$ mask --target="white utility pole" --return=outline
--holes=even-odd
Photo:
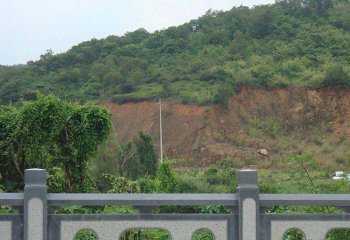
[[[159,103],[160,107],[159,112],[160,110],[160,163],[163,163],[163,149],[162,134],[162,110],[161,99],[159,99]]]

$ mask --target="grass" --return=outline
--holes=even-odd
[[[298,167],[292,167],[289,163],[288,166],[289,170],[284,172],[276,170],[258,170],[260,193],[312,193],[316,192],[321,193],[346,193],[350,192],[350,183],[346,180],[337,180],[339,181],[332,180],[332,173],[321,169],[314,170],[310,170],[310,175],[316,187],[316,189],[311,185],[305,173]],[[205,193],[226,193],[235,192],[236,183],[235,168],[222,168],[217,165],[213,165],[208,168],[188,170],[185,172],[182,170],[177,172],[178,178],[190,185],[195,186],[196,192]],[[212,169],[217,167],[218,171],[214,173],[210,173],[210,169]]]
[[[136,91],[130,93],[124,94],[118,94],[114,95],[113,100],[113,101],[120,102],[135,102],[151,100],[156,100],[163,91],[163,87],[158,84],[154,83],[150,84],[145,84],[138,87]]]
[[[218,92],[218,84],[209,83],[201,81],[195,80],[193,81],[178,81],[172,84],[172,89],[173,87],[174,91],[178,93],[178,97],[181,102],[186,103],[195,103],[201,105],[209,104],[215,102]]]

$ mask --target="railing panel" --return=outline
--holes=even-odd
[[[49,223],[49,240],[68,239],[73,239],[77,232],[82,229],[91,229],[98,235],[100,240],[118,239],[125,230],[132,229],[148,228],[163,229],[169,232],[173,240],[191,240],[194,233],[199,229],[206,228],[212,232],[216,240],[238,240],[237,227],[237,215],[184,214],[172,214],[150,215],[146,214],[136,215],[82,215],[75,214],[69,215],[64,215],[49,215],[48,219]]]
[[[23,238],[23,215],[0,215],[0,239],[3,240],[22,240]]]
[[[290,215],[292,214],[284,215],[262,214],[260,216],[261,227],[260,225],[261,233],[260,231],[261,240],[269,239],[274,240],[281,240],[286,232],[291,229],[297,229],[301,230],[304,234],[306,239],[310,239],[314,240],[325,239],[328,232],[335,228],[350,228],[350,215],[345,214],[329,215],[313,215],[306,214]]]

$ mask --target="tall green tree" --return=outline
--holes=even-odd
[[[66,182],[66,191],[70,192],[77,191],[82,191],[82,184],[87,176],[87,161],[97,152],[97,146],[107,138],[110,132],[111,126],[111,114],[106,110],[92,103],[80,104],[61,100],[53,95],[47,96],[39,96],[36,100],[22,103],[20,107],[16,108],[13,106],[4,106],[0,108],[0,162],[1,174],[4,179],[9,182],[22,182],[24,169],[31,167],[37,167],[49,169],[53,167],[60,167],[64,170]]]
[[[166,161],[158,165],[157,178],[159,185],[159,191],[163,193],[176,193],[178,189],[178,182],[176,178],[175,173],[171,166],[171,162],[170,161]]]
[[[144,174],[151,176],[155,176],[156,175],[157,167],[157,158],[156,154],[154,150],[154,146],[152,138],[150,134],[143,132],[145,131],[140,131],[138,135],[138,137],[135,141],[135,143],[139,157],[141,165],[143,169]]]
[[[156,154],[154,150],[154,146],[152,138],[150,134],[140,131],[137,136],[131,141],[126,144],[121,146],[120,153],[118,157],[120,164],[117,164],[120,166],[122,175],[135,179],[145,176],[155,177],[157,169],[157,158]]]

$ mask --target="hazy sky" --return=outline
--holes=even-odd
[[[30,60],[35,60],[48,49],[52,49],[54,53],[64,52],[74,45],[92,38],[104,38],[110,35],[122,35],[126,32],[135,30],[142,27],[151,32],[175,25],[179,25],[203,15],[208,9],[219,10],[228,10],[235,6],[243,5],[250,6],[271,3],[275,0],[0,0],[0,65],[8,65],[24,63]]]

